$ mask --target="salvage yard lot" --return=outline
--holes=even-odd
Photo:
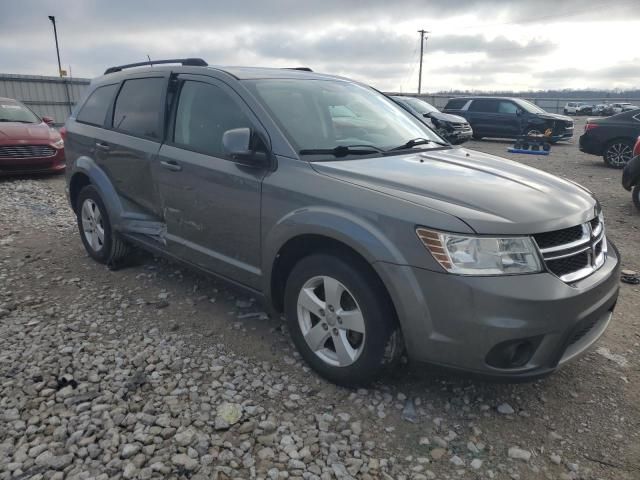
[[[640,287],[622,284],[613,322],[599,343],[586,355],[544,380],[516,385],[487,383],[417,366],[404,367],[393,377],[367,390],[350,391],[322,381],[301,362],[280,319],[266,319],[261,305],[234,288],[141,252],[122,270],[111,271],[87,258],[65,197],[63,177],[0,179],[0,478],[357,478],[640,479]],[[620,185],[620,171],[606,168],[601,158],[580,153],[576,145],[585,120],[577,120],[575,139],[553,146],[551,157],[507,154],[511,142],[494,140],[468,142],[464,147],[503,156],[578,182],[593,191],[603,204],[608,236],[620,250],[623,268],[640,270],[640,214]]]

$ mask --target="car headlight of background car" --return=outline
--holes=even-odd
[[[495,237],[473,236],[434,231],[423,228],[417,228],[416,232],[419,238],[435,259],[445,270],[451,273],[463,275],[503,275],[533,273],[542,271],[542,266],[535,246],[531,237]]]
[[[56,141],[51,143],[52,146],[59,149],[64,147],[64,140],[62,139],[60,139]]]

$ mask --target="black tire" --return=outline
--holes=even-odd
[[[631,158],[633,158],[633,147],[634,145],[632,141],[627,139],[614,139],[606,145],[603,155],[603,160],[608,167],[618,169],[622,169]],[[626,151],[626,155],[622,153]],[[625,157],[627,161],[623,161]]]
[[[77,222],[80,235],[83,244],[88,254],[95,260],[104,264],[111,265],[125,257],[130,252],[130,247],[117,233],[112,230],[108,212],[96,188],[92,185],[87,185],[79,193],[76,206]],[[83,227],[83,210],[86,201],[89,205],[91,201],[99,211],[101,220],[99,223],[103,230],[103,240],[98,249],[92,246]]]
[[[633,189],[632,194],[632,198],[635,205],[638,210],[640,210],[640,185],[636,185]]]
[[[319,253],[304,258],[295,265],[287,280],[284,304],[286,317],[293,341],[306,362],[318,373],[328,380],[339,385],[350,387],[365,386],[394,369],[403,353],[403,343],[393,307],[387,292],[379,279],[362,260],[356,257]],[[329,277],[346,287],[348,298],[354,299],[364,321],[364,336],[360,338],[360,353],[351,364],[345,366],[331,365],[312,350],[305,339],[298,315],[299,309],[298,300],[304,286],[318,277]],[[327,312],[322,309],[318,310],[323,317],[312,315],[316,322],[314,326],[324,322],[323,326],[328,331],[326,340],[320,342],[327,349],[333,345],[336,329],[326,324],[340,327],[335,323],[336,313],[326,302]],[[329,309],[333,313],[334,324],[330,322]]]

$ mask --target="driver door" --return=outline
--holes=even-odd
[[[268,169],[237,164],[223,151],[222,136],[226,130],[245,127],[263,131],[257,119],[236,92],[223,82],[212,78],[192,75],[179,75],[178,80],[178,94],[172,110],[172,121],[166,144],[161,147],[156,165],[159,191],[162,201],[167,230],[166,238],[169,251],[178,257],[237,282],[255,288],[261,286],[260,253],[260,221],[261,183]]]

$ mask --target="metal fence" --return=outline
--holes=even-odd
[[[604,104],[609,104],[627,102],[640,106],[640,98],[560,98],[536,98],[525,95],[511,95],[514,97],[525,99],[537,105],[543,109],[551,113],[558,113],[562,114],[565,105],[570,102],[580,102],[591,105]],[[398,95],[411,96],[420,98],[440,109],[444,108],[448,100],[453,98],[460,97],[483,96],[481,95],[465,95],[419,94],[396,94]]]
[[[0,97],[5,97],[17,99],[27,105],[39,115],[52,117],[56,125],[62,125],[77,102],[81,99],[91,80],[80,78],[70,78],[62,79],[57,77],[20,75],[12,74],[0,74]]]

